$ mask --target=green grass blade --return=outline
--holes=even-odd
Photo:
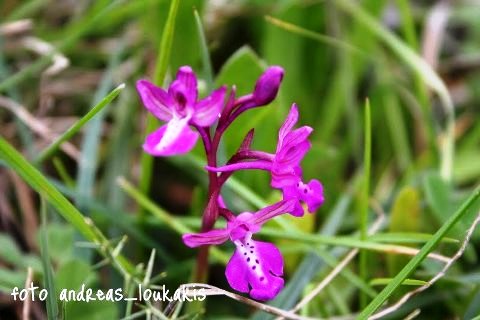
[[[41,196],[41,221],[42,225],[41,232],[41,255],[42,265],[44,273],[44,283],[45,287],[50,294],[48,294],[46,303],[47,311],[47,315],[49,320],[54,320],[58,318],[58,307],[57,300],[55,294],[55,288],[52,265],[50,261],[50,257],[48,248],[47,229],[47,205],[44,198]]]
[[[361,191],[361,203],[359,219],[360,233],[360,239],[365,240],[368,235],[368,213],[369,205],[370,183],[371,157],[371,110],[368,98],[365,103],[364,133],[364,158],[363,165],[364,163],[363,176],[363,187]],[[359,270],[360,278],[366,281],[368,276],[367,253],[362,250],[359,254]],[[367,305],[367,296],[362,292],[360,295],[360,304],[362,308]]]
[[[165,78],[167,72],[170,59],[173,41],[175,28],[175,23],[180,2],[179,0],[173,0],[170,5],[169,13],[166,21],[158,53],[156,65],[154,73],[154,82],[158,85],[162,85]]]
[[[471,195],[461,206],[442,226],[427,243],[423,246],[418,254],[412,258],[409,262],[392,280],[359,315],[357,319],[366,319],[375,312],[406,279],[434,249],[445,235],[455,226],[457,222],[463,218],[471,206],[476,203],[480,195],[480,187],[477,187]]]
[[[205,34],[201,19],[197,10],[194,8],[194,15],[197,28],[198,36],[200,40],[200,46],[204,76],[207,83],[207,87],[208,91],[213,89],[213,69],[211,64],[209,52]]]
[[[52,143],[48,147],[43,150],[35,160],[35,162],[37,165],[41,163],[47,159],[55,153],[61,145],[63,143],[68,140],[72,137],[90,120],[97,114],[107,106],[112,100],[116,98],[125,87],[125,84],[122,84],[113,90],[106,96],[97,104],[84,116],[76,122],[60,136]]]
[[[88,220],[49,182],[45,176],[32,165],[14,148],[4,139],[0,136],[0,159],[3,159],[9,167],[19,174],[34,190],[48,202],[73,226],[89,241],[95,243],[100,248],[105,249],[106,239],[93,224],[91,220]],[[122,256],[119,255],[114,257],[119,266],[133,274],[135,273],[135,269],[131,263]],[[104,250],[101,250],[100,253],[105,254]]]
[[[359,56],[366,57],[365,53],[358,48],[347,43],[339,40],[336,38],[320,34],[301,27],[297,25],[283,21],[279,19],[270,16],[266,16],[265,18],[267,22],[271,23],[271,24],[287,31],[293,33],[315,40],[322,43],[330,45],[334,47],[354,53]]]

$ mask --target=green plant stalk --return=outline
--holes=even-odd
[[[170,5],[168,16],[164,28],[160,45],[158,50],[158,54],[155,68],[153,78],[154,83],[162,87],[168,68],[168,64],[170,60],[171,52],[173,41],[175,26],[175,22],[180,0],[173,0]],[[148,194],[150,188],[153,169],[153,157],[147,153],[143,152],[140,160],[141,168],[140,183],[139,181],[140,189],[143,193]],[[154,130],[158,124],[156,118],[149,114],[147,117],[147,122],[145,132],[145,136]],[[142,208],[140,208],[137,214],[139,221],[142,222],[144,215]]]
[[[361,198],[360,219],[360,238],[362,241],[366,239],[368,235],[368,212],[369,204],[370,182],[371,160],[371,110],[368,98],[365,103],[364,133],[364,166],[363,185]],[[361,250],[359,254],[359,270],[360,278],[366,282],[368,277],[367,252]],[[360,292],[360,304],[361,308],[366,306],[368,297],[364,292]]]
[[[99,246],[100,254],[107,255],[108,242],[101,232],[96,228],[91,220],[86,218],[77,210],[75,206],[62,195],[46,178],[42,173],[31,164],[12,146],[4,139],[0,136],[0,159],[3,159],[10,168],[16,172],[42,197],[43,197],[73,226],[89,241]],[[135,268],[126,258],[121,255],[113,257],[115,264],[132,275],[136,274]]]
[[[363,309],[357,319],[366,319],[375,312],[408,277],[417,268],[430,252],[432,252],[446,234],[464,217],[468,210],[480,197],[480,186],[478,186],[471,195],[461,206],[441,227],[427,243],[423,246],[418,254],[412,258],[409,262],[389,283],[370,303],[367,307]]]
[[[53,155],[57,151],[61,144],[68,140],[72,137],[90,120],[97,114],[102,110],[114,99],[118,96],[121,91],[125,88],[125,84],[121,84],[107,95],[84,116],[76,122],[60,136],[57,139],[41,152],[34,162],[37,166],[38,165]]]

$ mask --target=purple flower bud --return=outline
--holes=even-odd
[[[271,102],[276,97],[281,82],[283,78],[284,72],[283,68],[276,66],[271,66],[260,76],[256,83],[255,88],[253,95],[255,103],[260,106],[265,105]]]

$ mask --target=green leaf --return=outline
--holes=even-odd
[[[451,185],[443,180],[437,173],[428,173],[423,181],[423,187],[427,203],[435,217],[440,224],[444,223],[450,216],[458,202],[453,199]],[[462,230],[466,230],[466,226],[460,221],[458,225],[454,226],[452,230],[452,235],[462,234]]]
[[[96,277],[96,274],[92,270],[90,266],[85,262],[81,260],[77,259],[73,259],[63,263],[57,270],[55,274],[55,282],[57,297],[59,297],[60,292],[65,289],[78,291],[84,283],[87,287]]]
[[[86,319],[93,320],[119,319],[117,306],[116,302],[104,301],[92,301],[88,302],[67,302],[65,309],[65,319],[72,320],[82,320]]]
[[[25,283],[26,272],[17,270],[10,270],[2,267],[0,270],[0,292],[4,292],[6,294],[11,294],[13,287],[23,288]]]
[[[420,230],[420,216],[421,208],[419,191],[412,187],[406,186],[399,192],[393,206],[390,220],[389,231],[392,232],[415,232]],[[405,257],[401,257],[396,255],[388,256],[387,260],[389,273],[392,276],[398,273],[408,261]]]
[[[46,230],[40,229],[39,230],[38,238],[41,239],[42,234],[45,230],[49,246],[49,257],[59,264],[71,258],[72,253],[72,249],[74,245],[74,230],[71,226],[64,223],[51,223],[46,226]]]
[[[47,307],[47,315],[49,320],[53,320],[58,318],[59,311],[57,301],[57,297],[51,293],[56,292],[55,287],[53,273],[53,267],[50,260],[48,237],[46,232],[47,222],[47,206],[46,202],[42,196],[41,201],[41,213],[42,229],[40,239],[41,252],[41,256],[43,268],[44,277],[43,282],[44,282],[44,286],[50,294],[47,297],[46,305]]]

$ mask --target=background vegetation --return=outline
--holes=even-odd
[[[261,236],[277,243],[286,257],[286,289],[270,305],[288,311],[317,288],[322,289],[298,310],[301,316],[317,318],[340,316],[366,318],[382,306],[391,305],[406,293],[425,285],[446,266],[452,264],[447,274],[428,289],[410,299],[385,318],[472,319],[480,314],[479,232],[474,232],[464,253],[461,246],[479,211],[477,184],[480,176],[480,128],[478,124],[480,95],[480,3],[474,0],[442,1],[258,1],[254,0],[218,1],[173,0],[93,1],[3,0],[0,9],[0,319],[19,319],[25,314],[31,319],[114,319],[191,317],[273,319],[247,302],[220,296],[208,297],[204,303],[179,304],[157,303],[64,303],[51,297],[46,302],[16,303],[9,294],[14,286],[23,288],[27,278],[54,293],[63,288],[78,289],[81,283],[98,289],[121,288],[134,298],[137,283],[153,287],[164,284],[172,290],[191,280],[196,251],[185,247],[179,235],[198,228],[205,201],[206,176],[200,143],[188,157],[150,159],[141,149],[148,122],[133,85],[140,77],[167,84],[180,65],[191,65],[202,80],[203,95],[220,84],[236,85],[240,94],[250,92],[257,77],[267,65],[280,64],[286,72],[278,99],[269,106],[244,114],[228,132],[222,149],[224,160],[234,151],[250,127],[256,127],[255,148],[273,151],[278,129],[292,102],[299,103],[301,123],[313,126],[313,148],[304,161],[304,176],[323,181],[327,203],[315,214],[294,221],[282,216],[262,231]],[[269,187],[269,175],[242,171],[229,186],[224,198],[239,212],[253,210],[279,199],[280,194]],[[212,252],[209,283],[228,290],[223,267],[233,247],[223,246]]]

